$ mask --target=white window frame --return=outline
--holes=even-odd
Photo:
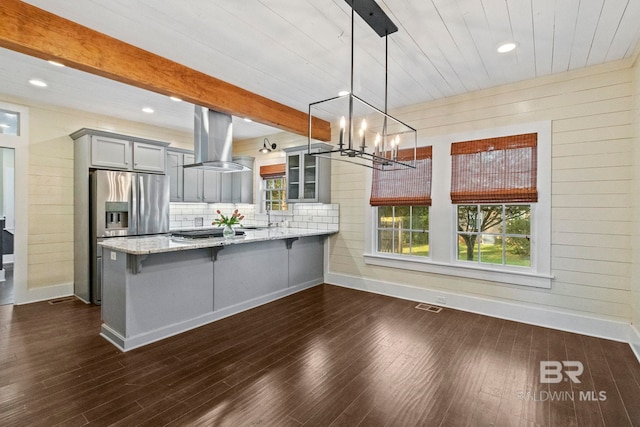
[[[267,197],[267,193],[272,193],[275,191],[284,191],[286,195],[286,177],[287,176],[283,175],[278,177],[262,178],[262,185],[266,187],[268,181],[283,180],[284,185],[285,186],[279,189],[275,189],[264,188],[264,197],[262,203],[266,206],[267,201],[273,202],[274,199]],[[270,209],[274,212],[285,212],[289,209],[275,209],[277,210]],[[284,202],[286,204],[286,196]],[[288,203],[287,206],[288,208]]]
[[[536,203],[461,203],[454,205],[453,215],[456,217],[452,219],[457,226],[454,230],[454,251],[453,258],[457,264],[459,264],[463,267],[467,266],[471,267],[480,266],[491,266],[491,267],[507,271],[518,272],[524,272],[529,273],[536,270],[536,265],[535,263],[537,254],[532,250],[530,254],[530,266],[528,267],[523,266],[490,264],[477,261],[462,260],[458,259],[458,236],[465,233],[458,232],[457,227],[458,218],[457,213],[457,206],[482,206],[486,205],[493,206],[515,206],[519,205],[524,206],[530,206],[530,233],[527,235],[531,238],[530,242],[533,244],[535,233],[534,227],[535,219]],[[478,232],[477,235],[486,234],[493,234]],[[507,233],[503,233],[502,237],[504,238]]]
[[[378,227],[378,209],[381,207],[375,207],[374,210],[374,224],[373,224],[375,236],[375,252],[379,254],[386,254],[393,255],[398,257],[402,257],[402,259],[413,259],[417,260],[430,259],[431,255],[431,250],[429,250],[429,255],[425,256],[409,254],[400,254],[394,253],[378,252],[378,240],[377,242],[378,235],[378,231],[383,229]],[[394,205],[394,207],[402,206],[423,207],[419,205]],[[410,229],[409,232],[414,232],[420,230],[414,229]],[[427,206],[430,215],[431,206]],[[430,230],[428,229],[426,231],[430,236]],[[429,227],[431,226],[431,222],[429,222]],[[429,246],[430,248],[430,241]],[[395,213],[394,216],[395,219]]]
[[[550,289],[553,277],[551,273],[551,121],[539,122],[507,126],[499,128],[478,130],[464,133],[421,139],[418,145],[433,146],[432,179],[432,204],[429,211],[430,233],[430,257],[425,259],[394,254],[377,253],[376,229],[377,213],[375,208],[369,207],[366,211],[366,224],[364,260],[366,264],[439,274],[518,285]],[[450,197],[451,171],[451,160],[450,149],[453,142],[509,136],[524,133],[537,133],[537,177],[538,203],[531,203],[531,267],[515,267],[457,261],[457,204],[452,204]],[[369,172],[369,184],[371,181],[371,172]],[[370,192],[370,184],[366,190]]]

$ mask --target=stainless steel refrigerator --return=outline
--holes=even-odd
[[[100,304],[102,291],[102,247],[96,244],[101,240],[115,237],[160,234],[169,232],[169,179],[166,175],[137,173],[103,170],[92,170],[90,174],[90,213],[90,248],[89,261],[91,265],[89,269],[90,278],[85,282],[90,284],[90,299],[95,304]]]

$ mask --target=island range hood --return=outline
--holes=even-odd
[[[222,172],[236,172],[251,171],[251,168],[232,161],[232,118],[230,115],[196,105],[194,112],[194,137],[195,163],[183,166],[186,168],[191,168],[204,169]]]

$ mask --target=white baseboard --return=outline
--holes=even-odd
[[[631,324],[623,322],[596,318],[518,304],[465,295],[386,282],[346,275],[331,273],[325,273],[325,282],[331,284],[419,302],[423,302],[503,319],[515,321],[575,333],[629,343]],[[446,304],[437,303],[436,296],[446,296]],[[634,350],[638,356],[640,346]]]
[[[630,335],[629,343],[632,349],[639,361],[640,361],[640,330],[637,329],[635,325],[631,324],[630,327],[631,332]]]
[[[54,299],[73,295],[73,282],[51,286],[36,288],[31,288],[27,290],[26,300],[16,301],[16,304],[19,305]]]

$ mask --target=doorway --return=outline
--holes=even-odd
[[[0,147],[0,305],[15,304],[15,292],[13,276],[15,221],[14,211],[15,201],[14,189],[15,163],[15,154],[13,148]]]
[[[11,304],[20,304],[28,301],[27,272],[28,181],[28,107],[0,102],[0,256],[0,305]]]

